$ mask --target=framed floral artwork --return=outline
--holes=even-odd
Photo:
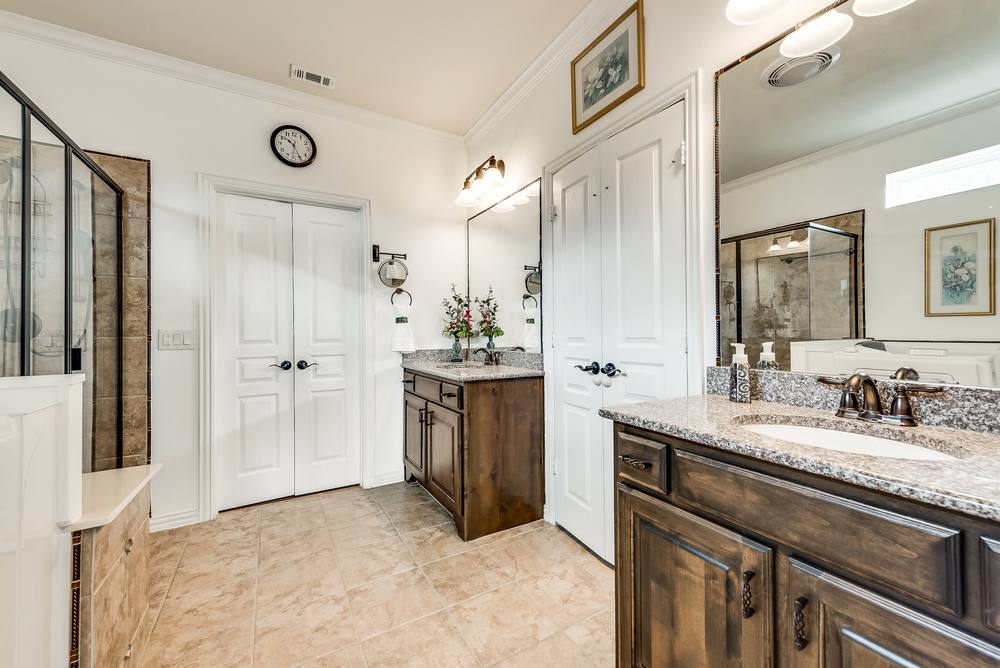
[[[926,317],[951,316],[996,316],[996,251],[995,218],[928,229],[925,232],[925,313]]]
[[[571,63],[573,135],[577,133],[644,88],[644,60],[643,7],[642,0],[637,1],[576,58]]]

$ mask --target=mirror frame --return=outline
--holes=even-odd
[[[772,39],[714,73],[714,88],[715,156],[715,296],[716,303],[715,324],[716,352],[716,367],[722,367],[721,342],[721,203],[720,100],[720,77],[745,61],[779,42],[803,25],[849,2],[849,0],[836,0],[835,2],[816,13],[800,21]]]

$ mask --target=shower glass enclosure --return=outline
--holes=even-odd
[[[120,331],[118,317],[121,296],[120,263],[121,188],[6,77],[0,73],[0,203],[2,219],[2,253],[0,261],[0,376],[17,376],[84,373],[84,472],[91,470],[90,459],[95,433],[117,439],[121,456]],[[110,254],[108,265],[120,268],[109,277],[96,276],[97,256],[102,253]]]
[[[723,365],[731,364],[734,342],[744,342],[752,364],[756,363],[765,343],[772,340],[780,370],[790,370],[790,344],[794,341],[852,339],[859,337],[858,284],[858,238],[855,234],[813,223],[803,223],[722,240],[720,250],[721,349]]]

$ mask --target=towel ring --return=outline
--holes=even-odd
[[[522,302],[522,308],[526,310],[524,306],[524,302],[530,299],[534,302],[534,307],[537,308],[538,304],[537,300],[534,296],[529,294],[525,294],[523,297]]]
[[[401,293],[405,293],[409,297],[411,306],[413,303],[413,299],[411,294],[407,291],[401,288],[397,288],[392,295],[390,300],[393,305],[395,296]]]

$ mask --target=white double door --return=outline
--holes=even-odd
[[[614,507],[613,424],[597,414],[601,407],[687,395],[685,227],[684,104],[679,103],[608,139],[553,175],[553,259],[551,289],[553,293],[554,379],[555,521],[610,563],[614,561]],[[623,372],[612,377],[579,369],[595,362],[602,368],[610,363]]]
[[[217,203],[217,242],[213,366],[213,430],[219,510],[290,496],[305,494],[359,483],[361,474],[360,309],[359,263],[360,217],[358,212],[220,194]]]

